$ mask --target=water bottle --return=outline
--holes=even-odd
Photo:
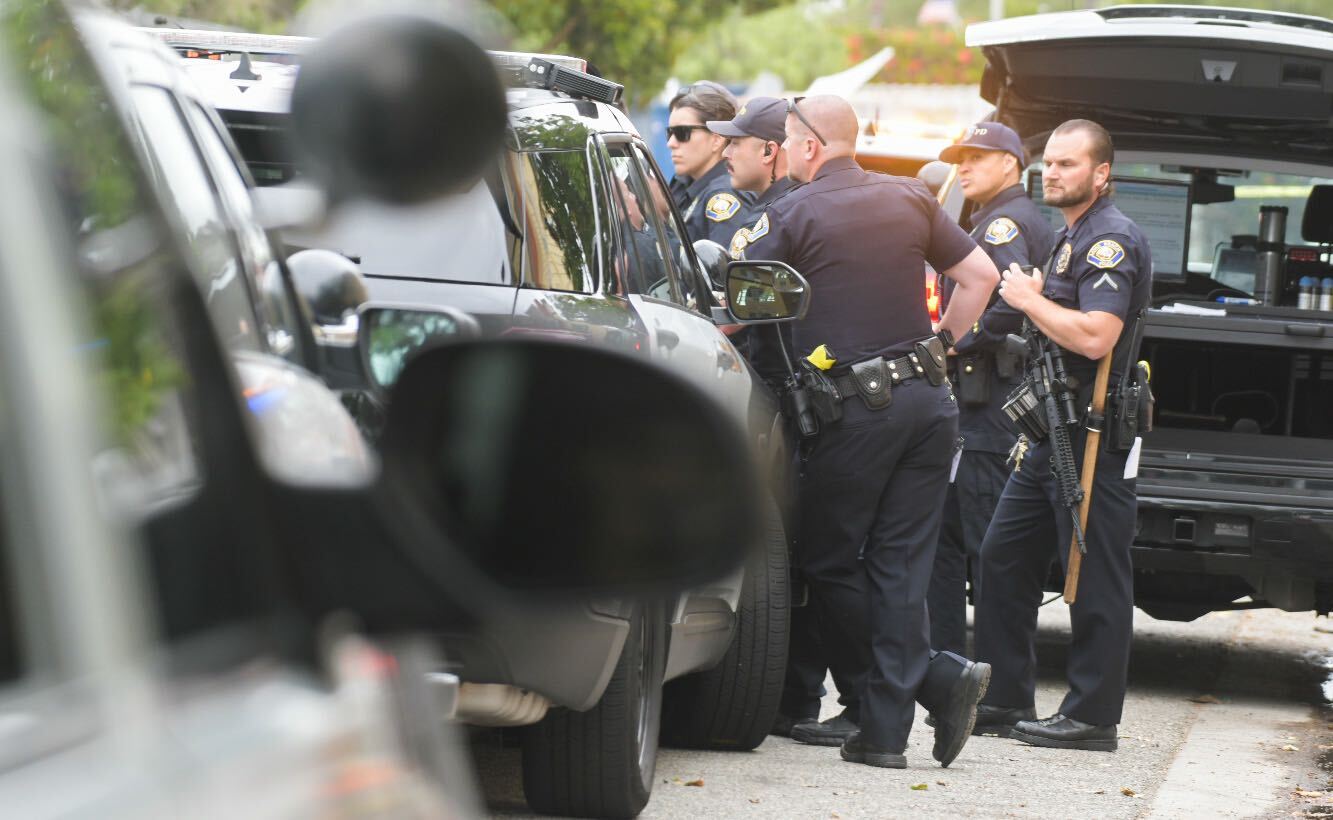
[[[1311,276],[1302,276],[1298,283],[1298,296],[1297,309],[1312,310],[1316,308],[1316,296],[1318,289],[1318,280]]]
[[[1321,288],[1318,305],[1319,311],[1333,311],[1333,277],[1324,277],[1321,283]]]

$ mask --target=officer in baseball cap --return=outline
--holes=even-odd
[[[751,228],[766,209],[768,204],[796,185],[787,175],[786,155],[782,145],[785,140],[786,101],[775,97],[754,97],[741,106],[732,120],[710,120],[705,124],[712,133],[728,138],[729,142],[723,153],[732,186],[738,190],[754,193],[756,200],[743,209],[736,220],[739,227],[732,239],[730,250],[733,258],[738,258],[748,243]]]
[[[933,648],[966,654],[965,592],[971,563],[974,600],[980,585],[977,572],[979,548],[1009,473],[1005,458],[1018,437],[1002,411],[1003,402],[1023,375],[1022,364],[1003,346],[1006,334],[1019,332],[1022,315],[993,296],[990,305],[970,331],[955,341],[956,355],[949,357],[949,370],[959,405],[959,433],[963,443],[954,477],[948,489],[928,599]],[[1054,231],[1019,183],[1027,160],[1019,134],[1001,123],[988,121],[975,124],[959,142],[942,150],[940,160],[957,165],[957,178],[965,196],[976,205],[969,225],[972,237],[1002,272],[1012,263],[1045,267],[1054,243]],[[940,287],[945,307],[953,288],[947,278]]]

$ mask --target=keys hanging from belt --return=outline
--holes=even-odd
[[[1007,463],[1012,464],[1012,473],[1018,473],[1021,469],[1021,464],[1030,446],[1029,442],[1025,435],[1020,434],[1011,448],[1007,457]]]

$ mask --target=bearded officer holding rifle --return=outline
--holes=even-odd
[[[1145,236],[1111,199],[1112,140],[1104,128],[1088,120],[1070,120],[1053,130],[1044,151],[1043,191],[1046,204],[1060,208],[1067,226],[1057,234],[1053,258],[1030,274],[1014,264],[1002,273],[1001,299],[1025,315],[1025,339],[1010,338],[1030,355],[1026,382],[1006,401],[1006,411],[1025,435],[1014,450],[1014,465],[981,548],[981,585],[975,611],[976,655],[993,666],[993,679],[978,711],[974,733],[1005,735],[1041,747],[1115,751],[1125,692],[1132,628],[1133,595],[1130,550],[1136,519],[1135,479],[1139,433],[1145,431],[1152,406],[1145,364],[1134,364],[1151,286],[1151,257]],[[1066,567],[1065,600],[1070,603],[1072,634],[1067,671],[1069,690],[1056,714],[1038,721],[1035,709],[1037,611],[1054,549]]]

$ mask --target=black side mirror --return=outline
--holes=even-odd
[[[359,311],[358,345],[369,386],[373,391],[382,394],[394,385],[410,358],[435,346],[463,339],[472,339],[481,336],[481,327],[473,317],[460,310],[443,306],[391,305],[367,302]]]
[[[343,255],[323,249],[308,249],[292,254],[286,261],[294,289],[308,312],[315,344],[316,370],[329,387],[336,389],[362,389],[366,384],[365,372],[358,355],[356,312],[367,299],[368,294],[359,266]]]
[[[708,239],[699,239],[692,244],[696,256],[711,288],[720,291],[725,289],[727,265],[731,261],[728,250],[718,243]]]
[[[809,306],[810,285],[797,271],[784,263],[775,261],[747,261],[729,261],[726,274],[727,307],[733,319],[740,324],[760,324],[804,318]]]
[[[292,133],[309,176],[325,189],[333,203],[359,197],[406,205],[434,199],[472,183],[490,164],[500,149],[507,120],[507,107],[499,75],[488,55],[465,35],[431,18],[406,14],[363,19],[322,39],[304,57],[291,99]]]
[[[409,361],[391,394],[382,445],[384,491],[422,511],[436,537],[411,539],[421,562],[439,561],[431,545],[448,539],[490,580],[504,587],[535,591],[660,592],[685,588],[732,572],[756,542],[759,518],[757,472],[742,431],[712,398],[684,379],[647,361],[602,348],[552,340],[506,339],[463,341],[421,352]]]

